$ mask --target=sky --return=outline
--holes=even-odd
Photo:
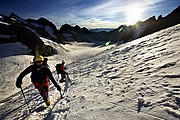
[[[78,25],[81,27],[92,28],[116,28],[123,24],[132,25],[138,21],[138,20],[143,21],[149,18],[149,17],[156,16],[156,19],[160,15],[165,16],[171,12],[180,5],[180,0],[50,0],[52,1],[46,0],[0,0],[0,14],[6,15],[10,15],[11,11],[12,12],[25,19],[29,18],[36,19],[43,17],[54,23],[58,29],[62,25],[67,23],[73,26]]]

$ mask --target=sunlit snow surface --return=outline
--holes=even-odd
[[[176,25],[176,26],[166,29],[122,45],[112,45],[105,47],[103,45],[97,46],[85,43],[72,43],[72,45],[62,45],[62,47],[67,50],[49,58],[48,62],[55,78],[57,79],[57,75],[55,69],[55,64],[60,62],[63,58],[66,62],[72,83],[65,87],[64,99],[59,100],[59,93],[51,84],[50,97],[53,103],[50,107],[44,110],[41,110],[42,104],[42,100],[39,95],[37,90],[34,89],[34,86],[26,82],[30,80],[28,76],[23,79],[23,86],[28,105],[32,112],[29,116],[28,114],[28,110],[21,93],[14,85],[16,78],[23,69],[27,67],[32,59],[32,56],[24,55],[4,57],[0,59],[1,65],[1,89],[0,114],[0,119],[25,119],[40,120],[44,119],[65,120],[140,120],[179,120],[180,116],[180,46],[180,25]],[[64,92],[64,85],[65,84],[60,84]],[[7,96],[3,98],[3,94]],[[3,89],[7,89],[4,92]]]

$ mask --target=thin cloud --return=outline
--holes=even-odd
[[[156,5],[154,3],[148,0],[144,0],[147,2],[153,5]]]
[[[87,19],[87,20],[82,22],[79,24],[81,27],[86,26],[89,28],[102,28],[103,25],[103,28],[115,28],[119,26],[119,23],[117,22],[106,21],[104,20],[93,18],[89,18],[91,19]]]
[[[80,11],[85,15],[100,16],[104,17],[102,16],[108,17],[106,16],[111,16],[115,15],[120,12],[123,12],[125,8],[121,6],[117,0],[112,0],[114,1],[108,1],[104,3],[105,2],[101,3],[100,3],[94,6],[87,8],[86,8]]]

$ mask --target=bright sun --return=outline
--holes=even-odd
[[[136,23],[136,22],[140,20],[142,15],[143,9],[139,7],[136,5],[132,5],[128,7],[126,11],[127,19],[127,23],[128,25],[132,25]]]

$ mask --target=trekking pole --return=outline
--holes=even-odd
[[[61,91],[59,91],[60,93],[60,98],[63,99],[63,95]]]
[[[25,103],[27,106],[29,112],[31,113],[31,111],[27,103],[27,101],[24,94],[22,87],[20,87],[21,89],[21,91],[23,95],[25,102]]]

